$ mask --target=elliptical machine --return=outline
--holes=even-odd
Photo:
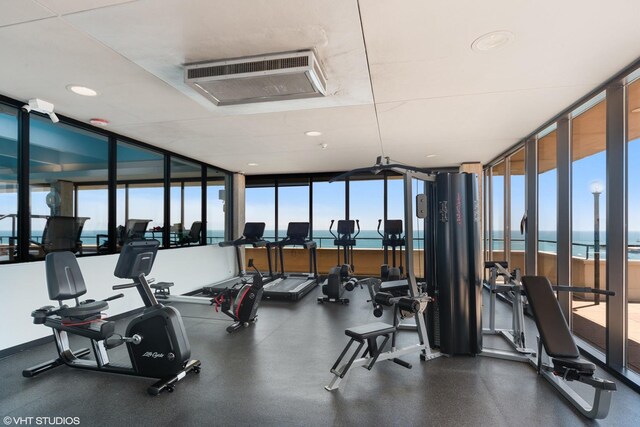
[[[402,248],[405,244],[405,238],[403,235],[403,225],[402,220],[398,219],[392,220],[385,220],[384,229],[384,234],[379,231],[382,223],[382,218],[378,222],[377,232],[382,238],[382,244],[384,248],[384,264],[381,265],[381,272],[380,277],[382,281],[393,281],[400,280],[404,274],[402,262]],[[400,266],[396,265],[396,248],[399,248],[399,252]],[[389,247],[391,248],[392,256],[392,263],[390,267],[388,263],[389,259]]]
[[[318,303],[329,302],[344,304],[348,304],[350,299],[342,297],[345,290],[352,291],[358,283],[357,279],[353,277],[354,268],[353,257],[353,248],[356,244],[356,239],[360,231],[359,220],[339,220],[337,227],[337,236],[332,230],[335,220],[331,220],[329,231],[334,238],[334,244],[337,248],[337,252],[338,264],[330,270],[326,280],[322,287],[322,291],[325,297],[318,297]],[[341,261],[340,252],[341,246],[343,249],[343,258]],[[354,231],[357,225],[357,232]]]
[[[77,299],[87,292],[83,277],[74,254],[70,252],[53,252],[46,255],[45,264],[49,299],[58,301],[59,307],[46,306],[32,312],[33,322],[52,328],[59,357],[24,370],[23,376],[32,377],[64,364],[70,367],[154,378],[160,379],[146,390],[149,394],[156,395],[165,390],[172,392],[176,383],[190,372],[199,373],[201,363],[197,360],[189,360],[191,351],[180,313],[174,308],[159,304],[149,286],[149,282],[145,277],[151,270],[159,244],[156,240],[130,241],[123,246],[114,273],[119,278],[133,279],[133,283],[112,286],[116,290],[136,287],[147,308],[129,322],[124,336],[114,334],[115,322],[102,317],[102,311],[108,308],[107,302],[125,296],[119,294],[101,301],[88,300],[81,302]],[[67,332],[90,339],[95,360],[80,359],[91,352],[86,348],[74,351],[70,350]],[[107,351],[124,343],[126,344],[132,367],[117,365],[109,361]],[[77,303],[71,308],[62,302],[73,298]]]
[[[226,328],[227,333],[232,333],[243,326],[247,327],[252,323],[257,322],[257,309],[263,293],[263,276],[253,263],[253,259],[249,259],[248,266],[256,271],[250,280],[243,279],[242,287],[239,290],[234,287],[228,287],[210,301],[214,306],[217,313],[219,307],[222,312],[233,319],[234,323]]]

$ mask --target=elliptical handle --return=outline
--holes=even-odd
[[[379,219],[378,221],[377,232],[380,236],[384,238],[384,236],[381,232],[380,234],[380,228],[382,223],[382,219]]]
[[[333,219],[332,218],[330,225],[329,231],[332,236],[335,238],[333,239],[337,239],[338,237],[333,233],[332,228],[334,224],[335,220]]]
[[[354,239],[359,235],[361,230],[360,231],[359,221],[357,218],[355,221],[357,229],[357,231],[355,235],[353,237]]]

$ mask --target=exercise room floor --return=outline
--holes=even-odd
[[[146,387],[155,380],[72,369],[62,366],[31,379],[21,377],[22,369],[52,358],[55,352],[52,342],[0,360],[0,417],[77,417],[83,426],[115,426],[135,424],[141,426],[257,425],[264,426],[427,426],[517,426],[588,425],[599,424],[585,419],[527,364],[480,357],[442,357],[421,363],[417,353],[402,357],[414,365],[411,370],[387,361],[377,363],[371,371],[357,367],[337,391],[329,392],[322,387],[331,380],[330,368],[348,340],[344,333],[345,328],[375,321],[365,290],[357,289],[349,295],[351,305],[317,304],[316,297],[321,294],[319,287],[297,303],[263,302],[259,309],[259,322],[232,334],[224,332],[230,321],[224,316],[205,305],[175,304],[181,311],[192,348],[192,357],[202,360],[202,372],[198,375],[191,374],[178,383],[175,392],[153,397],[146,394]],[[640,395],[617,381],[618,390],[613,397],[609,416],[599,425],[640,426]],[[415,333],[401,332],[402,343],[415,342]],[[507,307],[501,304],[499,322],[509,322]],[[485,346],[497,346],[496,337],[485,339]],[[598,376],[611,378],[599,369]],[[122,358],[121,346],[115,359]],[[84,342],[74,340],[75,348]],[[123,330],[125,326],[122,320],[118,329]],[[47,303],[40,300],[34,307]]]

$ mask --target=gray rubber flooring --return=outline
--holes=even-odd
[[[597,423],[585,419],[527,364],[480,357],[442,357],[422,363],[417,353],[403,357],[414,366],[410,370],[388,361],[378,362],[370,372],[358,366],[337,391],[329,392],[322,387],[331,380],[330,368],[348,340],[344,333],[345,328],[380,320],[373,317],[366,290],[357,289],[350,295],[351,305],[316,304],[316,296],[321,295],[319,287],[297,303],[265,301],[259,307],[259,322],[229,335],[224,329],[231,323],[225,316],[204,305],[174,304],[182,313],[192,349],[192,357],[202,360],[202,373],[188,376],[177,385],[175,392],[154,397],[147,395],[146,388],[155,380],[72,369],[62,366],[31,379],[21,377],[22,369],[52,358],[55,352],[52,342],[0,360],[0,416],[11,425],[17,417],[34,417],[30,425],[36,425],[36,417],[77,417],[83,426],[198,426],[202,425],[227,426],[247,425],[256,426],[543,426],[601,425],[640,426],[640,396],[619,382],[608,418]],[[415,343],[415,333],[401,332],[401,344]],[[501,305],[498,322],[509,322],[507,307]],[[127,360],[122,346],[114,351],[113,360]],[[498,347],[503,343],[487,337],[484,345]],[[81,341],[73,340],[72,344],[87,346]],[[118,329],[124,330],[125,322],[121,321]],[[599,376],[609,378],[605,372],[598,372]],[[536,334],[529,328],[529,337]]]

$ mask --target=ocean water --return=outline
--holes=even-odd
[[[588,259],[593,259],[594,253],[594,236],[593,231],[573,231],[572,242],[572,255],[577,258]],[[382,248],[382,239],[376,230],[362,230],[357,238],[356,248],[365,248],[378,249]],[[557,235],[555,231],[539,231],[539,250],[544,252],[557,253]],[[628,237],[628,259],[640,259],[640,231],[630,231]],[[334,237],[326,230],[314,230],[314,239],[317,243],[319,248],[333,248]],[[524,251],[525,245],[524,237],[518,231],[512,232],[511,241],[512,249],[516,251]],[[107,234],[107,230],[96,230],[84,229],[81,237],[89,244],[94,244],[97,234]],[[222,242],[224,238],[224,230],[208,230],[207,235],[207,241],[211,244]],[[502,250],[504,246],[504,234],[500,231],[493,231],[493,250]],[[600,259],[606,259],[606,232],[600,232]],[[414,235],[414,246],[418,249],[423,249],[423,231],[415,230]],[[0,230],[0,244],[8,244],[12,232]],[[274,230],[265,230],[264,238],[269,241],[273,241],[275,234]],[[34,240],[40,241],[42,230],[34,230]],[[161,240],[161,234],[157,232],[149,236]],[[102,243],[105,238],[100,238]]]

